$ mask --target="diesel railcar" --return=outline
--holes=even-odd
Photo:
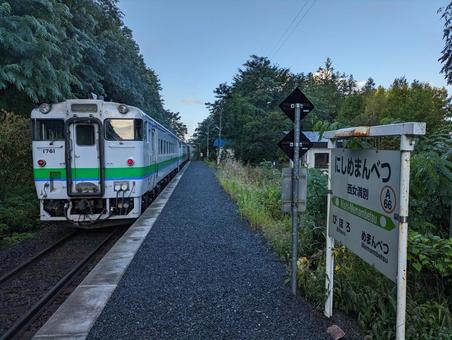
[[[86,100],[76,99],[54,104],[43,104],[31,112],[33,135],[32,143],[35,186],[40,204],[40,219],[44,221],[67,221],[86,228],[112,224],[138,218],[163,184],[178,172],[188,160],[190,154],[189,145],[138,108],[128,105],[100,100]]]

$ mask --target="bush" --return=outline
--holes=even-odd
[[[13,243],[26,236],[39,225],[39,206],[33,182],[30,120],[21,116],[5,112],[0,112],[0,116],[3,120],[0,125],[0,164],[3,164],[0,168],[0,215],[0,244],[4,245]]]

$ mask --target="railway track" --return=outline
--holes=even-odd
[[[105,253],[128,228],[123,226],[112,229],[84,230],[77,230],[65,236],[11,270],[0,276],[0,340],[7,339],[29,339],[40,328],[70,293],[63,290],[72,284],[75,284],[73,288],[83,279],[81,273],[89,273],[90,265],[94,266],[97,261],[92,260],[105,249]],[[155,196],[146,203],[150,204],[155,199],[171,180],[165,180],[160,183],[155,190]],[[43,274],[50,273],[50,278]],[[90,247],[85,245],[91,243]]]
[[[62,238],[37,254],[0,277],[0,339],[26,338],[32,334],[24,335],[32,325],[47,309],[61,292],[93,262],[93,258],[103,250],[111,245],[126,229],[125,227],[111,229],[93,230],[78,230]]]

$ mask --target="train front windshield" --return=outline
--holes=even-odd
[[[49,141],[64,140],[64,120],[60,119],[33,119],[33,140],[38,141]]]
[[[140,119],[106,119],[105,122],[105,139],[111,141],[120,141],[135,140],[135,141],[143,139],[143,121]]]

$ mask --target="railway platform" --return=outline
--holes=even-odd
[[[81,284],[35,336],[36,339],[125,339],[182,338],[264,338],[331,339],[326,329],[334,323],[323,317],[300,297],[294,298],[285,282],[287,275],[285,268],[258,232],[252,230],[240,216],[235,205],[219,185],[213,172],[203,162],[192,162],[183,173],[177,176]]]

